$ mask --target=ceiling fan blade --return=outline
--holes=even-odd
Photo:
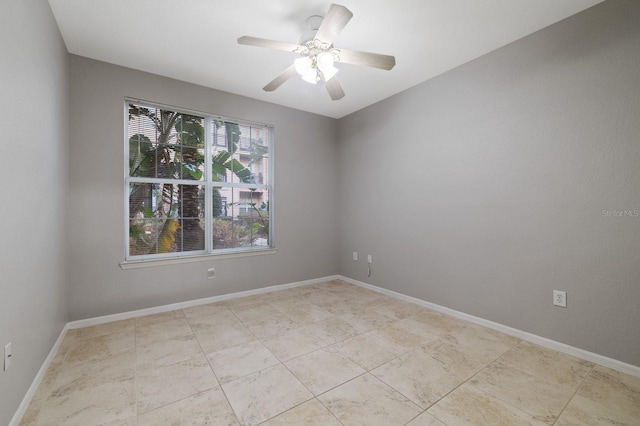
[[[236,39],[239,44],[268,48],[287,51],[294,52],[299,48],[299,45],[291,43],[282,42],[266,39],[255,37],[247,36],[243,36]]]
[[[342,99],[345,95],[345,93],[337,78],[335,76],[328,80],[329,81],[324,81],[327,90],[332,100],[337,100]]]
[[[294,65],[291,65],[264,87],[263,90],[269,92],[275,90],[288,80],[288,79],[297,74]]]
[[[382,69],[385,70],[391,70],[395,65],[395,57],[393,56],[343,49],[339,49],[339,62]]]
[[[354,15],[350,10],[343,6],[332,3],[316,34],[315,38],[326,44],[332,44],[334,39],[342,30]]]

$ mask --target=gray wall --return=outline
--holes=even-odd
[[[68,57],[48,4],[45,0],[3,2],[0,17],[0,94],[0,108],[3,124],[0,139],[0,223],[2,227],[0,249],[0,424],[7,425],[67,320],[67,303],[64,246],[65,205],[66,197],[68,122]],[[11,370],[2,372],[2,347],[12,341],[13,357]]]
[[[70,125],[70,198],[68,243],[70,260],[70,318],[74,320],[116,313],[337,274],[337,259],[335,253],[337,214],[335,207],[335,190],[337,186],[337,124],[334,120],[222,92],[76,56],[71,56]],[[123,104],[125,96],[242,119],[273,124],[275,128],[275,236],[278,254],[127,270],[118,267],[124,256]],[[207,280],[207,268],[216,267],[216,279]]]
[[[640,366],[640,217],[605,217],[602,210],[640,210],[640,1],[618,0],[604,3],[339,121],[339,271],[343,275]],[[567,309],[552,306],[552,289],[568,291]],[[366,278],[367,253],[373,254],[373,274]],[[360,262],[350,260],[353,250],[360,252]]]

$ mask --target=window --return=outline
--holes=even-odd
[[[198,255],[260,250],[272,247],[271,208],[272,127],[250,123],[243,123],[199,113],[187,112],[161,106],[148,105],[137,102],[126,102],[127,109],[125,162],[127,166],[125,184],[127,236],[125,261],[170,258]]]

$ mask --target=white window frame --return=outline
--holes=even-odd
[[[122,269],[126,269],[164,264],[183,263],[238,257],[252,256],[276,253],[274,231],[274,129],[272,125],[225,117],[209,113],[193,110],[132,98],[124,98],[124,162],[123,166],[124,174],[124,261],[119,264]],[[205,123],[205,142],[204,155],[206,159],[212,159],[213,137],[212,128],[214,121],[221,121],[235,123],[248,126],[264,128],[268,130],[268,184],[263,184],[217,181],[212,180],[212,169],[210,161],[205,161],[204,179],[200,181],[175,179],[142,178],[129,176],[129,147],[128,116],[130,103],[151,108],[165,109],[191,115],[202,117]],[[130,184],[138,182],[151,183],[155,182],[162,183],[197,185],[205,186],[205,212],[204,216],[205,226],[204,234],[205,246],[204,250],[196,251],[141,255],[130,256],[129,233],[130,218],[129,205],[129,192]],[[212,237],[213,233],[213,217],[211,211],[213,204],[213,187],[225,188],[254,189],[258,188],[268,193],[269,241],[269,246],[238,247],[222,249],[213,249]]]

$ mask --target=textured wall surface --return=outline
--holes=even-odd
[[[604,3],[341,120],[339,126],[340,186],[339,262],[340,274],[640,366],[640,190],[640,2],[619,0]],[[552,306],[552,289],[567,290],[567,309]],[[366,255],[373,254],[372,276],[366,276]],[[351,251],[360,251],[360,261],[351,261]]]
[[[3,2],[0,17],[0,52],[2,59],[0,66],[0,110],[3,122],[0,140],[0,221],[2,228],[0,243],[0,357],[5,344],[12,342],[13,353],[11,369],[3,373],[0,359],[0,425],[8,424],[67,320],[65,236],[68,124],[68,56],[48,4],[45,0]]]

